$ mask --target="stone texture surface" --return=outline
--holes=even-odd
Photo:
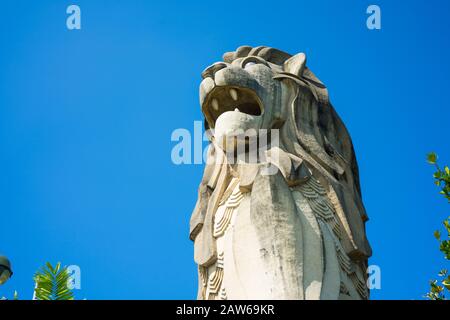
[[[200,102],[207,129],[214,129],[208,153],[208,160],[199,189],[198,200],[191,219],[190,239],[194,241],[194,257],[199,269],[198,299],[368,299],[369,293],[366,284],[367,259],[371,256],[371,249],[366,237],[365,223],[368,219],[361,198],[357,162],[350,137],[343,123],[330,103],[326,86],[306,67],[306,56],[302,53],[293,56],[273,48],[244,46],[224,55],[224,61],[213,64],[202,73],[203,80],[200,86]],[[279,140],[277,144],[268,144],[264,156],[251,163],[227,157],[225,153],[235,150],[236,145],[227,141],[232,129],[279,129]],[[277,169],[274,174],[265,174],[270,166]]]

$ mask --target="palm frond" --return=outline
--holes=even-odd
[[[46,262],[48,263],[35,273],[34,279],[36,284],[35,291],[35,296],[36,300],[74,300],[74,295],[72,290],[68,286],[68,282],[70,278],[70,274],[68,272],[67,267],[61,267],[61,263],[58,262],[54,268],[50,263]]]

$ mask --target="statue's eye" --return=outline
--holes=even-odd
[[[250,61],[246,63],[245,62],[244,69],[256,64],[254,61]]]
[[[259,57],[251,56],[246,58],[241,61],[241,68],[243,69],[247,69],[247,68],[256,64],[262,64],[266,66],[267,67],[269,67],[268,63],[263,59]]]
[[[259,57],[253,56],[249,56],[241,61],[241,67],[245,69],[253,65],[260,64],[264,65],[270,68],[267,62],[263,59]]]

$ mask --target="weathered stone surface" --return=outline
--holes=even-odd
[[[200,101],[207,129],[213,129],[207,165],[199,189],[199,197],[191,219],[190,237],[194,242],[194,258],[199,268],[199,299],[367,299],[369,294],[365,284],[367,263],[371,250],[365,234],[366,213],[361,198],[358,169],[351,139],[343,123],[329,101],[327,87],[306,67],[306,56],[302,53],[293,56],[273,48],[244,46],[224,55],[224,61],[213,64],[202,73],[203,80],[200,86]],[[236,130],[268,130],[271,139],[267,140],[260,135],[254,140],[250,137],[235,137]],[[248,163],[253,144],[265,149],[263,153],[256,153],[255,161]],[[238,148],[243,141],[244,148]]]

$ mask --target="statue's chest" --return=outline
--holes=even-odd
[[[230,266],[234,265],[234,257],[232,243],[235,219],[239,213],[239,207],[240,207],[245,195],[240,191],[238,178],[233,178],[222,196],[217,209],[214,214],[213,227],[213,236],[216,240],[217,258],[216,262],[207,268],[200,268],[203,287],[203,295],[205,299],[227,299],[227,291],[225,283],[230,279],[230,274],[236,274]]]
[[[239,185],[239,178],[233,178],[230,183],[228,187],[222,196],[217,209],[214,216],[214,220],[213,235],[216,239],[223,236],[232,225],[234,216],[235,216],[242,201],[244,196],[240,190]]]

